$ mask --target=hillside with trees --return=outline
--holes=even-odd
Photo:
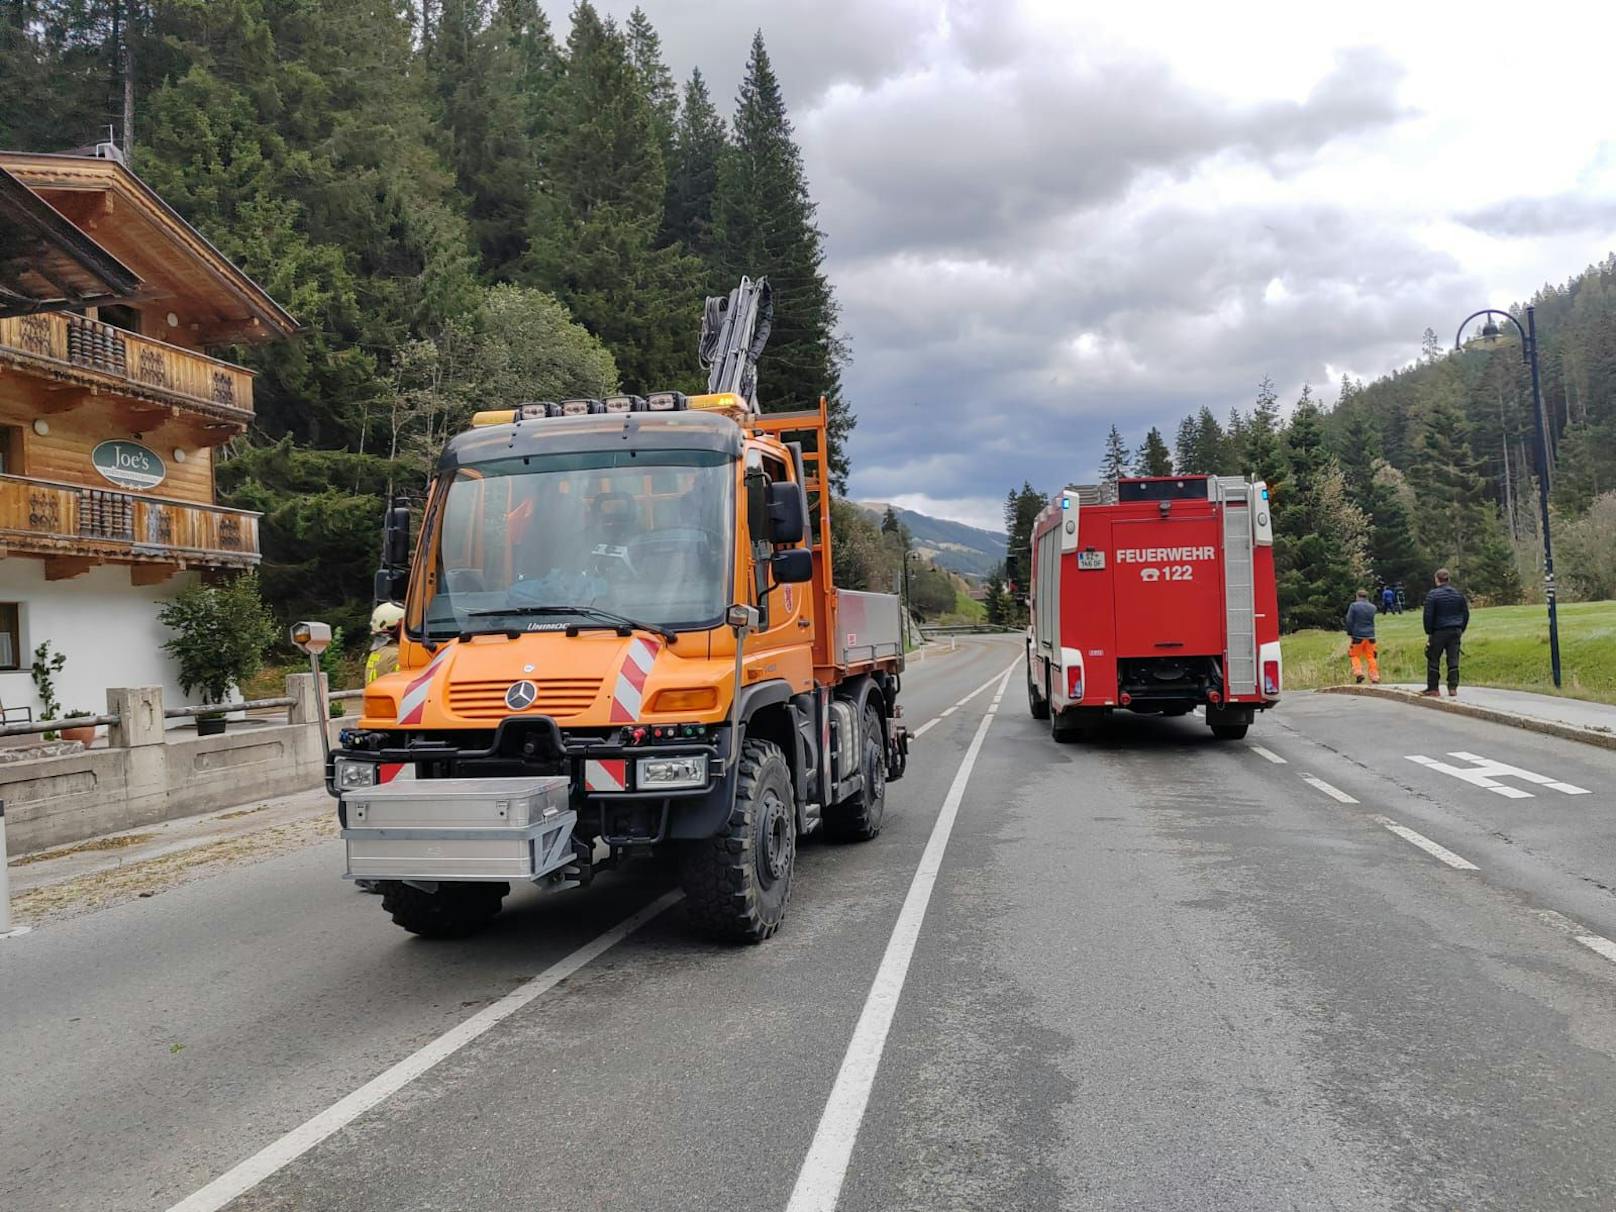
[[[619,25],[581,0],[563,39],[535,0],[459,0],[379,6],[347,0],[305,5],[275,0],[14,0],[0,5],[0,147],[56,152],[101,140],[112,123],[137,173],[306,326],[299,338],[263,349],[219,351],[258,372],[256,430],[224,451],[217,482],[227,503],[263,511],[263,589],[280,611],[354,625],[367,614],[384,500],[393,492],[419,499],[435,451],[478,409],[528,399],[705,387],[695,350],[703,297],[731,289],[742,273],[772,279],[777,313],[759,389],[764,408],[831,407],[833,480],[843,488],[852,411],[840,388],[844,347],[812,197],[763,34],[757,34],[729,121],[697,71],[679,88],[663,59],[657,33],[641,10]]]

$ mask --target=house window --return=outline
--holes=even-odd
[[[102,322],[134,334],[140,334],[142,318],[140,310],[124,305],[103,305],[98,310],[98,318]]]
[[[0,670],[16,670],[20,668],[21,639],[20,632],[20,605],[16,603],[0,603]]]
[[[0,426],[0,475],[24,475],[22,428],[15,426]]]

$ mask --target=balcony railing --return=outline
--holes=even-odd
[[[13,476],[0,476],[0,545],[14,553],[110,560],[243,567],[259,562],[258,513]]]
[[[253,405],[252,373],[244,368],[73,314],[49,313],[0,319],[0,356],[19,355],[52,373],[96,385],[123,387],[131,394],[180,403],[221,418],[245,424],[251,422]]]

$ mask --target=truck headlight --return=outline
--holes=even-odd
[[[706,786],[707,780],[707,757],[703,755],[682,755],[678,756],[639,758],[636,767],[636,788],[642,790],[655,788],[671,790]]]
[[[339,791],[366,788],[376,786],[378,769],[376,763],[338,758],[334,760],[334,782]]]

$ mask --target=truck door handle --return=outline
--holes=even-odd
[[[799,617],[796,625],[801,629],[809,629],[812,625],[811,620]]]
[[[1183,642],[1158,642],[1154,645],[1159,648],[1180,648],[1184,646]]]

